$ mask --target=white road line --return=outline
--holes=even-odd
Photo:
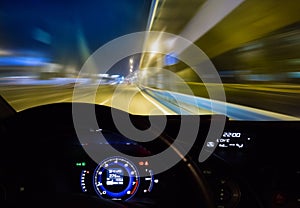
[[[102,102],[98,104],[103,105],[104,105],[110,101],[112,99],[110,98],[107,99]]]
[[[166,115],[175,115],[177,114],[173,111],[164,106],[158,104],[156,100],[149,96],[144,93],[140,90],[140,92],[144,98],[148,100],[150,102],[161,111]]]

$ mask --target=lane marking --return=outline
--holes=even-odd
[[[159,105],[156,100],[155,100],[151,97],[147,95],[144,93],[139,89],[140,92],[142,96],[150,102],[162,112],[166,115],[178,115],[173,111],[164,106]]]
[[[109,98],[105,100],[102,102],[98,104],[103,105],[104,105],[108,103],[111,99],[112,98]]]

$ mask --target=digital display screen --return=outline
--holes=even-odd
[[[222,148],[233,147],[240,148],[238,149],[244,148],[245,141],[242,141],[245,139],[240,139],[242,135],[242,133],[238,132],[224,132],[222,136],[222,138],[218,139],[217,138],[218,146]]]
[[[107,174],[106,185],[110,186],[115,185],[123,185],[124,181],[123,174],[123,170],[120,168],[111,168],[107,170]]]
[[[248,135],[241,132],[237,132],[225,131],[224,133],[223,131],[222,137],[218,139],[214,142],[209,142],[205,145],[208,145],[206,146],[212,148],[217,146],[218,147],[221,149],[227,148],[238,149],[243,149],[248,147],[252,141],[252,138]]]

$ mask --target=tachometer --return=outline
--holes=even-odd
[[[139,179],[139,174],[137,169],[133,163],[127,159],[120,157],[116,156],[116,157],[107,158],[100,163],[97,167],[94,172],[93,180],[93,184],[96,192],[99,196],[106,199],[119,200],[127,200],[134,196],[137,191],[140,182]]]

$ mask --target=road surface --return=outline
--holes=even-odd
[[[92,92],[95,87],[87,85],[80,87],[81,92],[79,97],[76,97],[76,101],[84,102],[88,102],[92,99],[94,99],[96,104],[111,106],[112,105],[117,108],[127,111],[133,114],[147,115],[152,114],[175,114],[173,111],[160,104],[154,99],[142,92],[139,88],[134,85],[119,85],[117,89],[117,85],[104,85],[98,86],[96,94]],[[21,111],[31,107],[53,103],[69,102],[73,102],[73,96],[74,84],[67,84],[65,85],[14,85],[6,86],[4,85],[0,86],[0,95],[2,95],[16,111]],[[129,98],[127,97],[134,95],[130,102],[130,103],[124,101]]]
[[[258,109],[289,116],[296,119],[300,119],[300,113],[297,106],[300,102],[299,91],[299,87],[288,85],[260,85],[224,84],[224,89],[226,93],[226,101],[233,106],[236,114],[237,109],[243,110],[249,107],[246,112],[260,113]],[[84,85],[80,86],[80,91],[79,95],[75,100],[81,102],[94,102],[97,104],[115,107],[133,114],[145,115],[156,114],[175,114],[179,112],[171,105],[142,90],[135,85],[125,84],[120,85],[101,85],[96,87],[92,85]],[[0,93],[11,105],[17,112],[32,107],[51,103],[70,102],[74,101],[73,93],[74,87],[73,82],[59,85],[51,85],[47,84],[43,85],[10,85],[0,84]],[[195,94],[200,97],[199,100],[207,98],[207,94],[205,94],[204,86],[198,83],[188,83]],[[198,107],[200,114],[211,114],[211,111],[200,104]],[[94,91],[96,88],[96,94]]]

